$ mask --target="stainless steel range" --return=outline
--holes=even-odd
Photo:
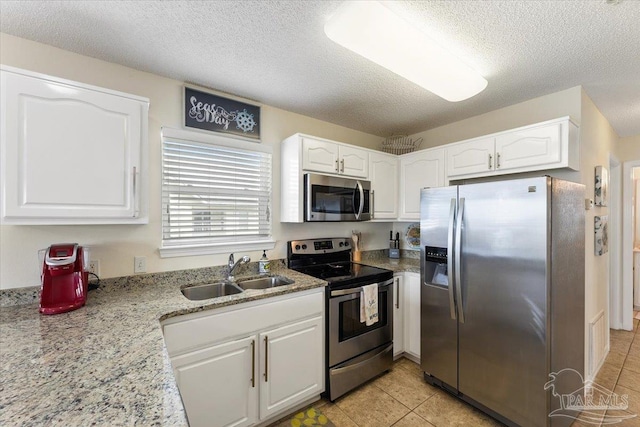
[[[326,297],[327,380],[326,385],[328,398],[332,401],[365,382],[390,368],[393,360],[393,271],[350,262],[351,247],[349,238],[327,238],[295,241],[288,242],[288,264],[289,268],[314,277],[326,280],[329,284],[325,291]],[[369,326],[360,321],[360,310],[362,286],[378,283],[378,321]]]

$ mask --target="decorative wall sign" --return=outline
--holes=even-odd
[[[211,131],[227,133],[253,139],[260,140],[260,107],[233,100],[190,88],[185,86],[184,101],[185,126]]]
[[[595,206],[607,206],[608,200],[608,188],[609,182],[608,171],[605,167],[601,166],[595,166],[595,187],[594,202]]]
[[[600,256],[608,252],[608,216],[595,216],[594,219],[595,241],[595,255]]]

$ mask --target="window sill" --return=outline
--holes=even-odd
[[[273,240],[259,240],[255,241],[229,242],[225,243],[201,245],[183,246],[172,246],[159,248],[160,257],[164,258],[204,255],[228,253],[242,250],[247,251],[270,250],[274,248],[276,242]]]

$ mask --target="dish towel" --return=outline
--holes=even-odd
[[[374,282],[374,284],[363,286],[361,293],[360,316],[360,321],[365,322],[366,326],[370,326],[378,321],[378,284]]]

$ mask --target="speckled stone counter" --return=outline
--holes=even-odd
[[[409,251],[401,250],[402,257],[398,259],[394,259],[388,258],[387,250],[378,250],[376,251],[371,251],[363,252],[360,263],[391,270],[395,272],[409,272],[420,273],[420,268],[419,251]]]
[[[264,290],[250,290],[235,295],[199,301],[188,301],[179,290],[187,284],[212,282],[224,277],[225,266],[184,271],[141,275],[104,280],[98,290],[90,291],[86,306],[73,312],[49,316],[38,314],[38,288],[0,292],[0,426],[37,426],[48,425],[71,426],[187,426],[186,420],[159,322],[173,316],[217,308],[323,286],[327,282],[286,269],[282,261],[272,262],[272,273],[283,275],[295,280],[295,284]],[[362,263],[398,271],[419,271],[418,259],[391,260],[372,251],[371,256],[364,256]],[[239,267],[236,278],[253,275],[257,270],[257,263]]]
[[[37,303],[0,307],[0,426],[41,426],[45,425],[78,426],[96,425],[101,426],[187,426],[186,419],[165,346],[159,321],[173,316],[231,305],[327,285],[324,281],[286,269],[282,264],[274,263],[273,273],[284,275],[294,280],[295,284],[264,290],[250,290],[235,295],[200,301],[188,301],[179,290],[186,284],[209,282],[222,277],[223,268],[215,268],[135,276],[106,280],[98,290],[90,291],[86,306],[72,312],[50,316],[39,315]],[[34,290],[29,289],[21,293],[29,295]],[[251,274],[246,270],[235,275]]]

